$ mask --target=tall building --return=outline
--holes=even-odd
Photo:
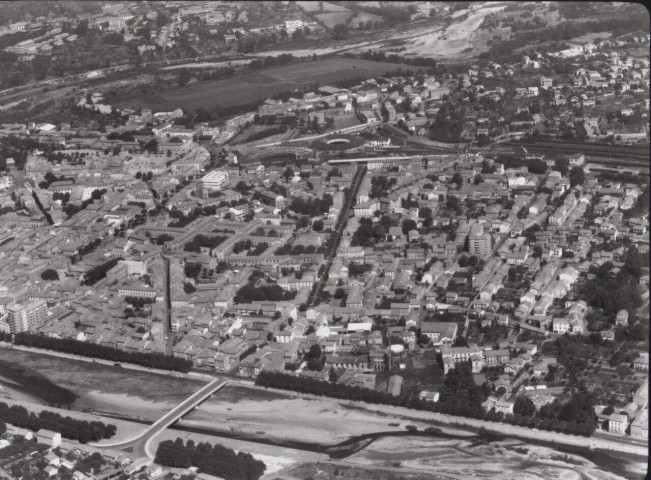
[[[492,239],[489,233],[483,231],[483,224],[473,224],[470,231],[469,238],[469,253],[481,258],[490,256],[492,249]]]
[[[45,300],[35,300],[26,305],[20,304],[13,304],[8,306],[7,310],[8,316],[7,320],[11,333],[16,333],[32,331],[43,324],[45,320],[47,308]]]

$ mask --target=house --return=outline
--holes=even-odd
[[[483,355],[481,350],[477,346],[467,347],[457,347],[441,346],[441,355],[443,366],[444,374],[447,374],[450,369],[455,367],[455,363],[471,361],[473,373],[479,373],[483,367]]]
[[[486,366],[500,365],[504,364],[508,361],[510,357],[510,353],[508,349],[500,349],[498,350],[488,350],[484,351],[484,359]]]
[[[616,320],[616,326],[628,327],[628,311],[624,309],[622,309],[617,313]]]
[[[38,443],[42,443],[46,445],[51,448],[56,448],[62,445],[62,438],[60,433],[48,430],[42,429],[36,432],[36,438]]]
[[[419,397],[422,401],[423,400],[431,402],[438,402],[439,398],[439,392],[436,392],[424,390],[420,392]]]
[[[636,371],[644,372],[648,372],[649,370],[648,364],[649,362],[649,353],[647,352],[641,352],[639,357],[638,358],[634,360],[633,364]]]
[[[456,322],[435,322],[425,321],[421,323],[421,334],[425,335],[429,338],[433,345],[451,345],[454,341],[456,337],[458,327]]]
[[[55,467],[51,465],[45,467],[44,471],[46,474],[48,478],[57,476],[58,474],[58,469]]]
[[[620,435],[624,435],[628,426],[628,419],[627,415],[623,414],[614,413],[609,416],[608,421],[608,431]]]
[[[644,439],[648,439],[648,409],[644,408],[642,412],[638,415],[632,423],[630,432],[631,436],[638,438]]]

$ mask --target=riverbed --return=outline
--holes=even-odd
[[[233,384],[223,389],[174,426],[156,437],[156,441],[179,436],[218,443],[258,455],[271,466],[269,473],[281,472],[307,479],[310,469],[346,464],[350,474],[364,478],[377,470],[398,473],[406,478],[520,478],[620,480],[624,479],[637,480],[645,477],[646,467],[645,458],[590,451],[578,447],[564,448],[541,442],[495,437],[478,438],[474,431],[427,420],[423,412],[406,410],[381,412],[349,402],[323,397],[316,397]],[[0,351],[0,397],[16,403],[29,403],[35,410],[40,405],[52,407],[57,405],[77,411],[104,415],[103,421],[111,423],[110,417],[120,418],[113,423],[128,425],[118,429],[118,436],[129,435],[145,426],[127,420],[150,423],[202,386],[202,382],[20,351]],[[428,428],[441,429],[423,437]],[[406,430],[408,426],[420,433],[413,435]]]

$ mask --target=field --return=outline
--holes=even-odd
[[[328,28],[333,28],[336,24],[345,23],[351,15],[351,11],[345,10],[347,11],[342,11],[332,12],[314,15],[321,22]]]
[[[320,8],[320,2],[323,6],[323,12],[350,11],[345,7],[341,6],[327,2],[307,1],[297,1],[296,3],[304,10],[309,13],[313,13],[321,11]]]
[[[199,108],[209,109],[218,106],[230,106],[244,104],[268,98],[274,94],[284,91],[291,91],[317,82],[321,85],[328,85],[339,81],[360,77],[368,78],[379,76],[398,68],[414,68],[405,65],[346,58],[331,58],[329,59],[299,63],[277,67],[228,79],[194,83],[180,88],[154,95],[126,97],[117,102],[118,106],[133,108],[151,108],[155,110],[169,110],[177,108],[192,110]]]
[[[610,32],[591,32],[593,33],[588,33],[581,36],[572,39],[567,43],[574,44],[581,44],[590,43],[594,41],[595,39],[599,39],[604,40],[610,38],[613,34]]]

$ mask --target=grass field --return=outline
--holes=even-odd
[[[604,40],[610,38],[613,34],[610,32],[591,32],[593,33],[588,33],[581,36],[572,39],[567,43],[574,44],[583,44],[592,42],[596,39]]]
[[[345,23],[351,15],[351,11],[347,10],[345,11],[341,11],[325,13],[315,15],[315,17],[327,27],[332,29],[336,24]]]
[[[323,12],[346,11],[350,11],[345,7],[341,6],[327,2],[309,1],[297,1],[296,3],[304,10],[309,13],[315,13],[321,11],[320,6],[321,2],[323,6]]]
[[[359,77],[369,78],[382,75],[389,71],[399,68],[415,68],[406,65],[371,61],[349,58],[332,58],[322,60],[312,61],[281,66],[228,79],[204,82],[198,82],[173,90],[154,95],[126,97],[117,102],[118,106],[133,108],[151,108],[156,111],[178,108],[193,110],[200,107],[208,109],[218,106],[228,106],[244,104],[268,98],[277,93],[304,87],[314,82],[324,85],[347,79]]]

